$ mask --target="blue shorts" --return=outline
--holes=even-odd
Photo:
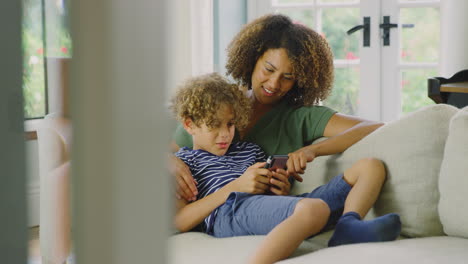
[[[343,212],[345,201],[351,188],[349,184],[345,182],[342,175],[338,175],[326,184],[316,188],[312,192],[294,196],[254,195],[246,193],[236,192],[231,193],[226,202],[218,208],[212,228],[208,233],[216,237],[227,237],[251,235],[266,235],[275,227],[287,218],[292,214],[298,201],[304,198],[314,198],[321,199],[327,203],[330,209],[331,213],[326,225],[321,232],[332,229]]]

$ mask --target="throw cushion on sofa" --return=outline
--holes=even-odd
[[[308,167],[303,183],[296,183],[293,189],[294,194],[307,192],[324,183],[342,172],[360,159],[368,157],[374,157],[384,161],[387,171],[387,180],[373,209],[368,215],[369,218],[393,212],[400,214],[402,225],[402,235],[412,237],[434,236],[443,234],[442,226],[439,217],[437,208],[439,199],[438,185],[439,173],[444,151],[445,142],[447,137],[450,118],[457,112],[457,108],[447,105],[433,105],[419,110],[405,116],[398,120],[390,122],[377,130],[349,148],[344,153],[340,154],[316,158]]]
[[[456,114],[450,121],[448,138],[445,147],[444,158],[442,162],[439,181],[440,198],[439,207],[439,212],[444,231],[448,235],[468,238],[468,224],[467,226],[468,212],[467,194],[468,186],[468,107],[465,107]]]

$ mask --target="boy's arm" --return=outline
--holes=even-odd
[[[175,227],[182,232],[187,232],[202,222],[207,217],[211,214],[211,212],[224,203],[231,192],[244,192],[254,194],[259,194],[264,193],[269,187],[268,183],[272,173],[267,169],[263,168],[265,162],[261,163],[257,163],[249,167],[240,177],[224,186],[215,192],[201,199],[191,203],[187,203],[182,200],[178,200],[177,207],[177,211],[175,217]]]
[[[235,190],[233,182],[232,182],[222,187],[217,191],[201,199],[191,203],[186,202],[184,199],[177,199],[177,211],[175,217],[175,227],[181,232],[186,232],[190,230],[199,224],[207,217],[211,214],[211,212],[221,205],[225,202],[229,194]]]

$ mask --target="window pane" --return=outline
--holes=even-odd
[[[334,86],[332,92],[328,98],[323,102],[323,105],[327,106],[341,113],[351,115],[355,115],[357,111],[358,105],[358,101],[360,82],[360,70],[356,67],[351,68],[341,68],[335,69],[335,75]]]
[[[440,34],[440,13],[438,8],[402,8],[400,11],[400,24],[414,25],[414,27],[402,27],[401,54],[401,59],[405,62],[437,62],[439,58]]]
[[[435,103],[428,97],[427,86],[427,79],[429,78],[438,76],[435,69],[413,69],[411,70],[403,70],[402,73],[401,89],[402,103],[402,111],[404,114],[412,112],[424,106],[431,105]]]
[[[45,0],[46,16],[46,29],[47,34],[46,39],[47,46],[46,55],[48,57],[71,57],[71,38],[69,32],[69,19],[68,21],[69,0]]]
[[[359,59],[359,39],[363,37],[360,31],[350,35],[347,35],[346,31],[357,25],[362,24],[362,19],[360,16],[360,10],[357,8],[327,8],[323,10],[322,17],[322,31],[331,47],[335,59]]]
[[[34,118],[44,116],[46,112],[45,101],[44,65],[44,61],[43,57],[44,51],[43,47],[42,28],[42,11],[41,0],[23,0],[23,65],[24,69],[23,82],[24,106],[25,118]]]
[[[307,26],[311,28],[314,28],[314,14],[313,10],[307,9],[298,10],[278,9],[277,11],[283,14],[288,16],[296,23],[300,23]]]

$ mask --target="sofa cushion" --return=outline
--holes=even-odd
[[[419,110],[405,116],[398,120],[390,122],[372,133],[340,154],[316,158],[308,167],[302,183],[296,183],[292,191],[296,194],[310,191],[340,173],[360,159],[368,157],[374,157],[384,161],[387,171],[387,180],[376,203],[367,218],[378,216],[388,213],[394,212],[400,215],[402,223],[402,235],[412,237],[434,236],[443,234],[442,226],[439,219],[437,206],[439,200],[438,183],[439,173],[450,119],[459,109],[448,105],[433,105]]]
[[[170,237],[168,242],[169,254],[169,263],[185,264],[203,263],[207,264],[211,263],[220,264],[231,264],[246,263],[248,258],[260,244],[266,236],[261,235],[257,236],[244,236],[224,238],[216,238],[200,232],[189,232],[175,235]],[[316,236],[310,239],[303,241],[301,245],[294,252],[291,257],[295,257],[310,253],[326,247],[327,244],[333,232],[329,231]]]
[[[278,263],[341,263],[345,262],[352,263],[369,264],[374,263],[385,264],[443,263],[458,264],[465,263],[468,258],[468,239],[444,236],[423,238],[405,239],[390,242],[370,243],[365,243],[328,248],[324,248],[332,232],[327,232],[311,239],[304,241],[296,251],[287,259]],[[168,263],[177,264],[192,264],[196,263],[213,264],[232,264],[245,263],[247,258],[259,245],[266,236],[247,236],[227,238],[216,238],[199,232],[189,232],[170,237],[168,243]]]
[[[439,207],[439,211],[440,217],[445,233],[449,235],[458,236],[468,238],[468,227],[467,223],[468,215],[468,206],[466,193],[468,189],[468,107],[465,107],[452,117],[449,127],[449,133],[445,147],[444,158],[442,162],[439,181],[440,198]]]
[[[316,252],[285,260],[277,263],[285,264],[300,263],[318,263],[337,264],[348,263],[371,264],[377,263],[382,264],[413,264],[417,263],[432,264],[448,263],[453,264],[463,264],[467,263],[468,257],[468,239],[442,236],[443,237],[434,237],[406,239],[389,242],[356,244],[329,248],[324,249]]]

